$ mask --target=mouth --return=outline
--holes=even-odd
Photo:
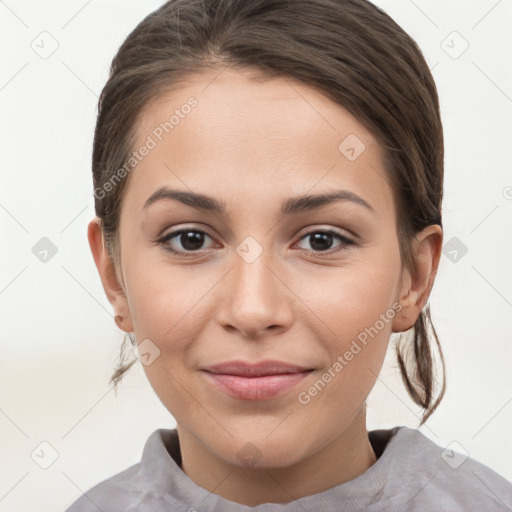
[[[265,361],[258,363],[246,363],[239,360],[215,365],[202,369],[204,376],[218,390],[233,398],[245,400],[267,400],[285,394],[312,373],[315,369],[278,361]]]

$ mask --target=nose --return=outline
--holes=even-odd
[[[227,330],[241,332],[246,338],[257,338],[266,334],[271,330],[275,331],[286,330],[291,325],[293,318],[293,312],[290,298],[292,294],[286,284],[286,280],[281,266],[275,262],[270,249],[263,249],[253,241],[249,246],[241,247],[234,253],[233,262],[231,270],[223,280],[222,287],[222,299],[219,303],[217,314],[218,322]],[[256,250],[261,253],[254,259]]]

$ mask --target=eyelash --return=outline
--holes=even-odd
[[[346,250],[347,246],[358,245],[355,241],[331,229],[315,229],[307,232],[299,239],[302,240],[313,234],[321,233],[324,234],[332,235],[342,242],[343,245],[337,248],[324,251],[318,251],[302,249],[300,250],[304,252],[319,254],[331,254],[342,250]],[[202,230],[191,228],[185,228],[169,233],[157,241],[157,242],[163,246],[166,251],[178,256],[190,257],[200,252],[200,250],[187,252],[174,249],[169,246],[167,242],[179,235],[190,232],[204,234],[211,238],[213,238],[206,232]]]

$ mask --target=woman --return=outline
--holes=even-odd
[[[436,445],[416,430],[403,427],[367,432],[365,401],[375,383],[392,333],[405,333],[397,354],[406,389],[424,412],[422,424],[438,406],[445,389],[444,373],[436,387],[433,352],[440,349],[427,304],[439,263],[442,244],[443,134],[435,83],[418,46],[390,17],[366,0],[171,0],[141,22],[121,46],[100,99],[93,154],[96,217],[89,225],[88,239],[106,294],[115,311],[117,325],[129,334],[152,388],[177,422],[177,429],[157,429],[146,442],[141,462],[100,483],[78,499],[67,512],[145,510],[232,511],[251,510],[451,510],[507,510],[512,504],[512,484],[478,462]],[[112,379],[115,385],[134,361],[125,365],[124,352]]]

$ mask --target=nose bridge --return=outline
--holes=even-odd
[[[264,246],[254,238],[249,236],[238,245],[233,256],[233,265],[228,287],[225,291],[224,304],[225,309],[221,319],[224,324],[230,324],[247,334],[262,330],[269,326],[282,324],[286,321],[282,314],[286,308],[283,303],[282,288],[280,281],[274,274],[273,265],[274,259],[269,243]]]
[[[268,242],[270,238],[266,238],[266,242],[265,246],[252,236],[248,236],[237,246],[233,264],[234,268],[233,281],[235,288],[234,292],[237,296],[237,301],[241,303],[255,301],[261,301],[268,303],[276,295],[276,291],[271,289],[275,286],[275,278],[269,268],[273,260],[272,250]]]

